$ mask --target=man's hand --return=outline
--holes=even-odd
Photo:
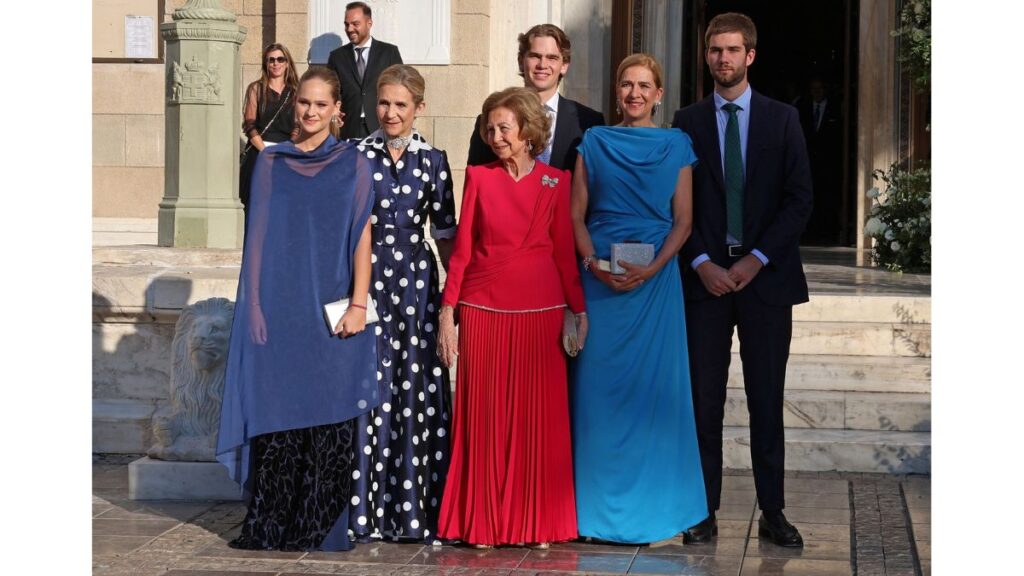
[[[737,290],[737,284],[730,276],[728,271],[708,260],[699,265],[696,269],[696,271],[705,289],[714,296],[719,297],[727,293]]]
[[[756,276],[763,267],[762,261],[752,254],[747,254],[741,258],[731,266],[728,272],[728,277],[736,284],[735,291],[743,290]]]

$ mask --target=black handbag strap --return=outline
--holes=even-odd
[[[262,138],[265,133],[274,122],[283,108],[287,103],[292,94],[291,88],[286,88],[286,92],[279,106],[269,121],[259,135]],[[248,152],[253,146],[250,138],[249,142],[243,152],[243,154],[247,154]]]

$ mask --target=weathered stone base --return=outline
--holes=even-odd
[[[164,461],[143,457],[129,464],[129,498],[133,500],[241,500],[242,496],[239,485],[229,478],[226,467],[216,462],[186,462]]]

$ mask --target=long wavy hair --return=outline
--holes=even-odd
[[[263,50],[261,62],[261,76],[258,82],[260,98],[258,102],[259,110],[259,115],[263,113],[268,97],[270,78],[267,61],[267,56],[274,51],[281,51],[288,60],[284,79],[286,89],[289,89],[293,95],[293,100],[298,87],[299,79],[292,56],[285,45],[278,43],[271,43]]]

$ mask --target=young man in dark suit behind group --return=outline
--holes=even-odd
[[[606,124],[602,114],[584,105],[559,95],[558,90],[559,83],[568,70],[571,58],[571,46],[568,36],[554,24],[540,24],[519,35],[518,65],[526,86],[537,90],[549,116],[554,116],[551,139],[548,143],[532,143],[546,147],[539,160],[559,169],[573,171],[577,154],[576,148],[581,141],[583,132],[591,126]],[[480,135],[480,123],[487,121],[478,117],[471,138],[467,165],[478,165],[492,162],[498,159]]]
[[[760,509],[759,535],[781,546],[803,547],[802,537],[784,516],[784,452],[783,401],[785,376],[792,331],[792,306],[808,301],[808,290],[799,253],[799,240],[812,209],[811,179],[806,147],[796,109],[750,90],[746,72],[755,57],[756,29],[749,17],[734,12],[713,17],[705,34],[706,60],[714,80],[714,94],[676,113],[673,125],[689,134],[700,162],[693,172],[693,232],[681,251],[690,362],[695,415],[710,516],[683,534],[686,542],[705,542],[717,533],[716,513],[721,496],[723,423],[733,328],[738,327],[745,388],[750,416],[750,451]]]
[[[328,65],[339,77],[341,90],[342,110],[345,115],[341,133],[342,138],[365,137],[380,127],[376,113],[377,93],[377,80],[381,72],[390,65],[403,63],[398,47],[371,37],[370,32],[373,24],[371,8],[365,2],[352,2],[346,5],[345,30],[350,42],[332,51],[329,56]]]

